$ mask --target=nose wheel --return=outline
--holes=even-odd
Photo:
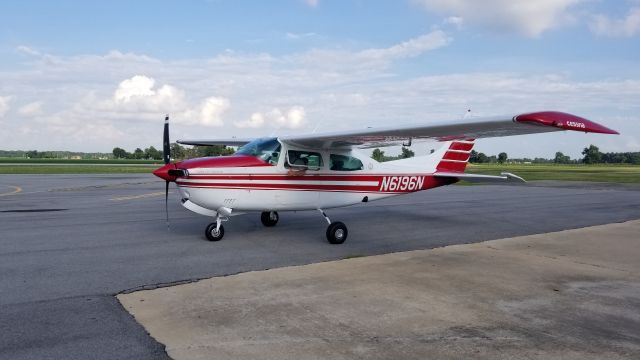
[[[205,233],[207,240],[212,241],[218,241],[222,239],[224,235],[224,228],[221,224],[218,229],[217,223],[213,223],[209,224],[206,228]]]

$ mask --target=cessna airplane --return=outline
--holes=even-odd
[[[569,130],[589,133],[618,134],[618,132],[586,119],[562,112],[545,111],[508,116],[464,119],[439,123],[299,135],[252,139],[178,140],[180,144],[201,146],[214,145],[239,146],[238,150],[231,156],[197,158],[172,163],[170,159],[169,118],[165,118],[163,146],[164,166],[152,172],[166,181],[166,202],[170,182],[175,182],[179,190],[182,205],[190,211],[216,219],[205,230],[206,239],[218,242],[224,235],[223,221],[227,221],[229,217],[247,212],[261,212],[261,221],[266,228],[276,225],[279,218],[278,211],[318,210],[328,223],[326,235],[329,244],[341,244],[347,239],[348,231],[344,223],[330,220],[324,209],[341,207],[434,188],[455,183],[461,180],[478,181],[525,181],[517,176],[506,172],[496,176],[464,173],[475,139]],[[442,146],[431,154],[381,163],[369,157],[362,149],[405,144],[427,140],[442,142]]]

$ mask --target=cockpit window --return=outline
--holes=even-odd
[[[281,149],[281,145],[276,138],[270,138],[268,139],[257,139],[246,144],[238,149],[235,154],[242,155],[246,155],[258,157],[260,159],[273,165],[277,164],[280,155]]]
[[[330,170],[339,171],[353,171],[362,170],[364,167],[362,161],[352,156],[346,155],[330,154]]]

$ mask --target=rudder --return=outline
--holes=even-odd
[[[474,139],[470,139],[468,140],[458,140],[452,141],[435,169],[441,172],[464,172],[470,158],[470,155],[474,145]]]

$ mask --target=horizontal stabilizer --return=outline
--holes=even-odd
[[[507,181],[526,182],[524,179],[518,176],[511,173],[505,172],[498,176],[493,175],[475,174],[466,173],[448,172],[437,172],[433,174],[435,177],[458,178],[458,179],[473,182],[498,182]]]

